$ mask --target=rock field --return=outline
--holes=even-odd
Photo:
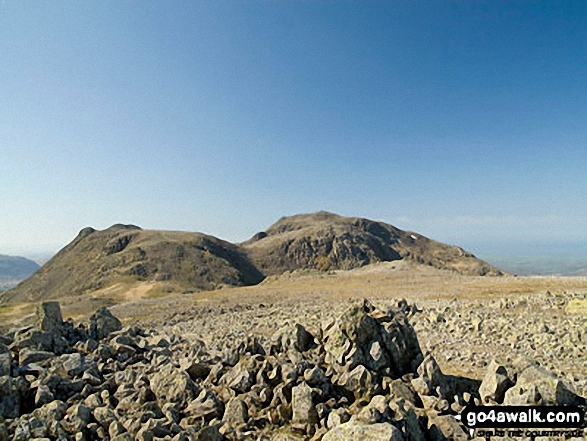
[[[430,300],[420,304],[398,299],[346,300],[323,300],[296,302],[191,305],[178,309],[172,305],[157,316],[126,328],[107,308],[101,308],[85,322],[63,321],[58,302],[45,302],[38,307],[35,325],[8,331],[0,337],[0,440],[325,440],[465,440],[469,437],[454,417],[468,404],[572,404],[584,406],[587,386],[585,293],[547,293],[489,300]],[[123,319],[122,306],[111,309]]]

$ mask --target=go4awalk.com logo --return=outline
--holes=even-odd
[[[472,438],[474,434],[483,437],[497,436],[522,437],[551,436],[562,436],[566,438],[583,436],[585,424],[585,410],[577,406],[467,406],[456,418],[468,429]]]

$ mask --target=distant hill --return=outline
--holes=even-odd
[[[427,238],[417,233],[401,230],[391,225],[362,218],[345,217],[326,212],[297,215],[283,218],[263,232],[258,233],[252,238],[241,245],[251,260],[265,276],[273,275],[298,269],[307,269],[330,270],[336,269],[347,270],[378,262],[404,259],[441,269],[450,269],[466,275],[500,275],[504,273],[459,247],[447,245]]]
[[[16,256],[0,255],[0,290],[7,289],[15,285],[19,282],[27,278],[41,267],[35,262],[26,258]]]
[[[91,228],[83,229],[76,238],[43,266],[35,275],[2,295],[5,300],[34,301],[47,298],[58,298],[99,290],[121,282],[144,281],[166,282],[193,290],[209,290],[224,285],[242,286],[259,283],[264,277],[248,260],[237,246],[213,237],[198,233],[144,230],[135,226],[118,224],[100,232]]]
[[[470,275],[502,275],[500,271],[458,247],[446,245],[429,239],[416,233],[400,230],[390,225],[361,218],[348,218],[324,212],[282,218],[264,232],[258,234],[248,241],[237,245],[200,233],[144,230],[136,226],[118,224],[102,231],[86,228],[73,240],[31,277],[0,296],[0,301],[34,301],[80,295],[143,282],[164,285],[174,291],[212,290],[224,286],[242,286],[259,284],[265,277],[295,270],[348,270],[373,263],[404,259],[441,269],[447,269]]]

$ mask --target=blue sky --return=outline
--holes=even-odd
[[[197,1],[152,1],[50,2],[0,1],[0,253],[25,254],[58,250],[87,225],[101,229],[118,222],[137,224],[145,228],[201,231],[233,241],[242,241],[285,215],[322,210],[383,220],[443,241],[462,245],[482,255],[485,245],[522,248],[532,242],[587,243],[587,3],[580,1]]]

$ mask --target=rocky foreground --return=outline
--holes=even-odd
[[[0,440],[62,440],[227,440],[252,439],[275,440],[465,440],[468,436],[454,417],[468,404],[544,405],[552,404],[585,406],[585,399],[560,371],[555,373],[530,359],[514,360],[506,366],[491,360],[471,360],[471,352],[458,351],[462,328],[471,335],[468,347],[480,346],[493,335],[497,340],[502,331],[507,343],[503,352],[530,349],[532,345],[565,348],[557,355],[573,368],[575,362],[584,364],[584,354],[575,354],[572,347],[582,348],[584,330],[553,330],[548,320],[534,323],[542,332],[518,336],[510,328],[517,325],[507,315],[521,305],[506,301],[492,306],[501,314],[492,318],[472,309],[468,315],[449,305],[425,312],[403,300],[383,310],[366,301],[338,307],[335,316],[327,314],[311,327],[273,315],[274,332],[253,332],[259,310],[220,311],[191,310],[165,318],[166,325],[149,330],[134,326],[122,328],[121,322],[103,307],[85,323],[75,325],[72,320],[63,321],[58,302],[42,303],[37,312],[37,324],[0,335]],[[433,327],[441,329],[454,344],[442,353],[444,358],[479,364],[485,372],[482,381],[443,373],[429,349],[436,351],[435,344],[424,342],[424,353],[416,332],[423,335]],[[237,317],[249,321],[246,331],[231,332],[228,324]],[[214,340],[200,338],[194,324],[214,330]],[[260,311],[272,309],[261,304]],[[559,301],[553,297],[551,307]]]

